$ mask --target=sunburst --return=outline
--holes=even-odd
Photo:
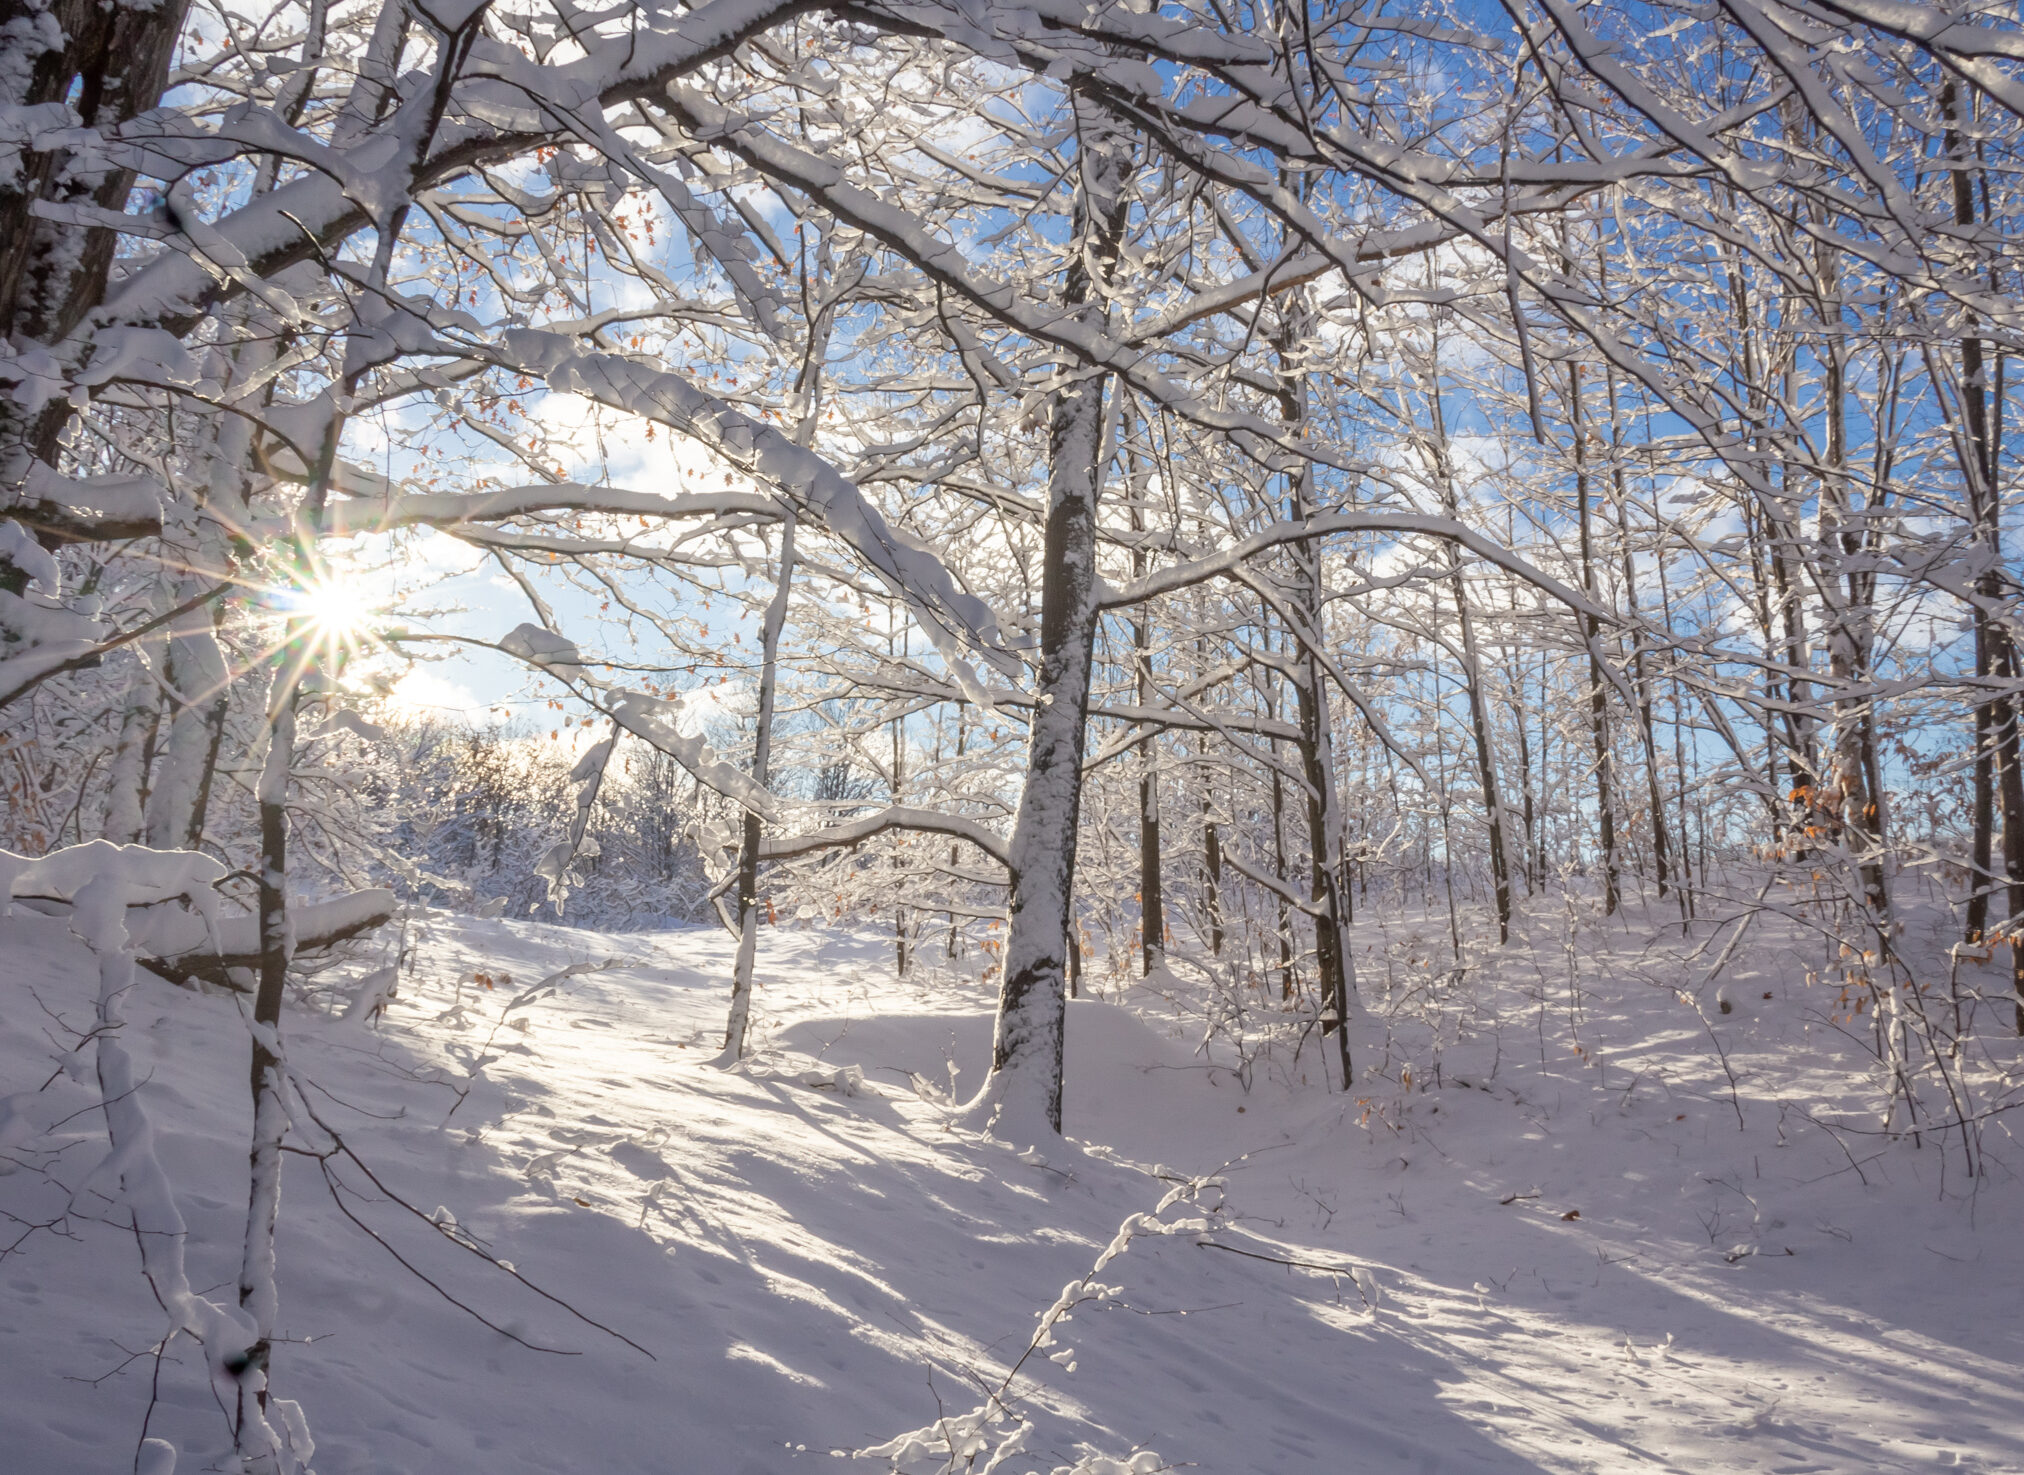
[[[327,573],[290,591],[285,600],[288,609],[319,636],[332,643],[357,644],[366,636],[378,611],[359,581]]]

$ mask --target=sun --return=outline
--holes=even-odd
[[[361,581],[327,573],[300,586],[292,592],[288,601],[291,611],[320,636],[333,642],[354,642],[365,636],[377,612]]]

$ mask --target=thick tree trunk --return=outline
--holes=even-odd
[[[0,50],[12,63],[0,71],[0,104],[15,108],[69,105],[85,128],[110,131],[158,105],[187,8],[187,0],[62,0],[45,7],[22,0],[0,0]],[[102,299],[117,245],[113,230],[38,218],[36,205],[85,205],[122,213],[135,178],[132,170],[109,165],[100,151],[61,149],[23,152],[16,170],[0,186],[0,337],[19,351],[41,346],[62,351],[63,342]],[[72,410],[67,400],[32,409],[0,400],[0,488],[17,489],[34,461],[52,462]],[[47,28],[45,18],[54,20],[61,44]]]
[[[2024,943],[2017,940],[2024,910],[2024,775],[2019,772],[2018,698],[2015,691],[1976,703],[1974,714],[1975,747],[1970,891],[1966,923],[1967,938],[1979,942],[1987,928],[1988,898],[1993,886],[1993,833],[1997,804],[2001,805],[2017,1031],[2024,1035]],[[1976,676],[2015,681],[2020,664],[2014,639],[1989,613],[2004,596],[1999,494],[2001,415],[1991,416],[1985,341],[1970,333],[1960,340],[1960,403],[1964,427],[1962,463],[1974,541],[1988,551],[1988,566],[1975,583],[1979,599],[1972,608]],[[1960,128],[1950,125],[1946,135],[1956,224],[1974,226],[1978,215],[1969,151]],[[1942,109],[1952,125],[1958,121],[1959,98],[1951,81],[1941,93]],[[2000,357],[1996,385],[2002,383]]]
[[[1296,714],[1308,826],[1310,866],[1309,890],[1323,1003],[1323,1031],[1336,1041],[1339,1077],[1345,1090],[1354,1081],[1347,1032],[1350,960],[1343,922],[1340,822],[1334,781],[1335,759],[1326,682],[1322,549],[1317,541],[1303,540],[1292,546],[1294,633],[1299,661],[1295,680]],[[1281,419],[1302,435],[1308,416],[1307,382],[1297,352],[1312,323],[1303,296],[1297,291],[1289,297],[1276,343]],[[1289,475],[1288,520],[1304,523],[1317,510],[1310,463]]]
[[[1092,376],[1062,391],[1054,408],[1042,610],[1040,701],[1033,711],[1026,781],[1013,831],[1006,959],[996,1026],[991,1073],[972,1111],[1012,1140],[1029,1141],[1060,1130],[1066,951],[1079,817],[1089,679],[1097,617],[1094,533],[1104,380]]]
[[[1101,479],[1110,448],[1103,443],[1107,375],[1084,373],[1056,393],[1051,412],[1038,699],[1031,721],[1027,772],[1011,843],[1007,942],[990,1073],[968,1112],[971,1121],[1011,1140],[1031,1142],[1061,1132],[1066,957],[1079,820],[1089,679],[1098,617],[1095,527]],[[1065,276],[1064,303],[1096,323],[1107,315],[1101,284],[1115,268],[1124,223],[1133,143],[1099,108],[1078,97],[1075,102],[1080,148],[1075,240],[1078,248]]]
[[[102,837],[116,844],[130,844],[141,840],[152,757],[161,710],[161,694],[153,675],[137,657],[129,677],[114,754],[108,771],[106,809],[102,827]]]

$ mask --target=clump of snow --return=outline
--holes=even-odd
[[[861,1068],[854,1064],[831,1069],[810,1069],[800,1075],[801,1084],[812,1088],[831,1090],[842,1096],[855,1097],[865,1094],[866,1085]]]
[[[62,590],[60,566],[54,556],[41,546],[17,521],[0,518],[0,558],[10,563],[25,576],[30,585],[39,586],[41,593],[52,598],[60,595]]]
[[[502,650],[566,680],[575,680],[583,674],[580,654],[576,645],[565,637],[533,623],[521,623],[499,641]]]

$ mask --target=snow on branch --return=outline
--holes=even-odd
[[[935,552],[890,526],[859,489],[822,456],[704,392],[679,375],[614,354],[578,354],[569,340],[527,329],[505,334],[505,351],[525,368],[545,374],[551,387],[657,421],[700,441],[739,470],[773,488],[804,515],[847,543],[911,609],[966,688],[983,688],[960,655],[962,645],[975,651],[1002,673],[1013,676],[1020,669],[988,604],[963,588]]]
[[[1451,518],[1419,513],[1362,510],[1325,513],[1308,519],[1275,523],[1217,553],[1164,568],[1122,588],[1108,588],[1099,598],[1100,607],[1108,609],[1139,604],[1218,577],[1227,576],[1258,555],[1279,546],[1347,532],[1376,531],[1429,536],[1451,541],[1524,580],[1575,612],[1613,625],[1621,623],[1621,616],[1540,569],[1504,545]]]
[[[774,795],[744,771],[720,758],[703,738],[686,736],[679,730],[680,704],[632,691],[621,691],[604,708],[617,723],[658,750],[676,759],[690,774],[715,791],[769,822],[778,819],[778,806]]]
[[[1064,351],[1076,362],[1116,372],[1136,390],[1194,424],[1273,447],[1286,456],[1359,472],[1368,468],[1325,445],[1297,440],[1276,422],[1198,394],[1155,368],[1149,351],[1129,346],[1078,312],[1036,301],[1019,283],[980,276],[958,246],[931,231],[918,217],[851,182],[842,164],[787,142],[765,127],[687,89],[670,90],[668,105],[673,115],[700,137],[740,158],[768,179],[817,201],[834,216],[897,251],[924,274],[1002,324],[1039,343]]]
[[[779,501],[767,496],[733,491],[669,496],[566,481],[507,488],[471,494],[431,493],[397,495],[384,500],[347,500],[328,503],[319,530],[334,537],[385,531],[422,524],[441,529],[560,512],[678,518],[717,516],[733,512],[776,518],[785,512]]]
[[[891,806],[876,813],[829,828],[800,835],[766,839],[761,842],[760,860],[784,860],[824,849],[855,845],[890,830],[903,830],[941,834],[970,843],[1009,870],[1011,865],[1006,841],[972,820],[931,810],[904,806]]]
[[[588,29],[576,36],[585,53],[570,64],[545,64],[504,43],[481,35],[473,41],[443,109],[429,86],[404,85],[395,112],[362,140],[343,139],[334,147],[259,107],[234,108],[212,131],[155,134],[144,140],[158,177],[171,177],[243,153],[300,159],[316,165],[205,227],[206,255],[164,250],[123,280],[107,298],[104,320],[186,327],[256,279],[269,280],[289,265],[323,256],[373,220],[373,208],[415,196],[492,162],[503,161],[578,130],[574,124],[608,107],[655,98],[674,81],[728,55],[750,39],[811,8],[806,0],[714,0],[678,16],[649,11],[646,22],[605,36]],[[388,138],[427,144],[421,155],[395,158],[382,142]],[[434,81],[420,72],[405,80]]]

